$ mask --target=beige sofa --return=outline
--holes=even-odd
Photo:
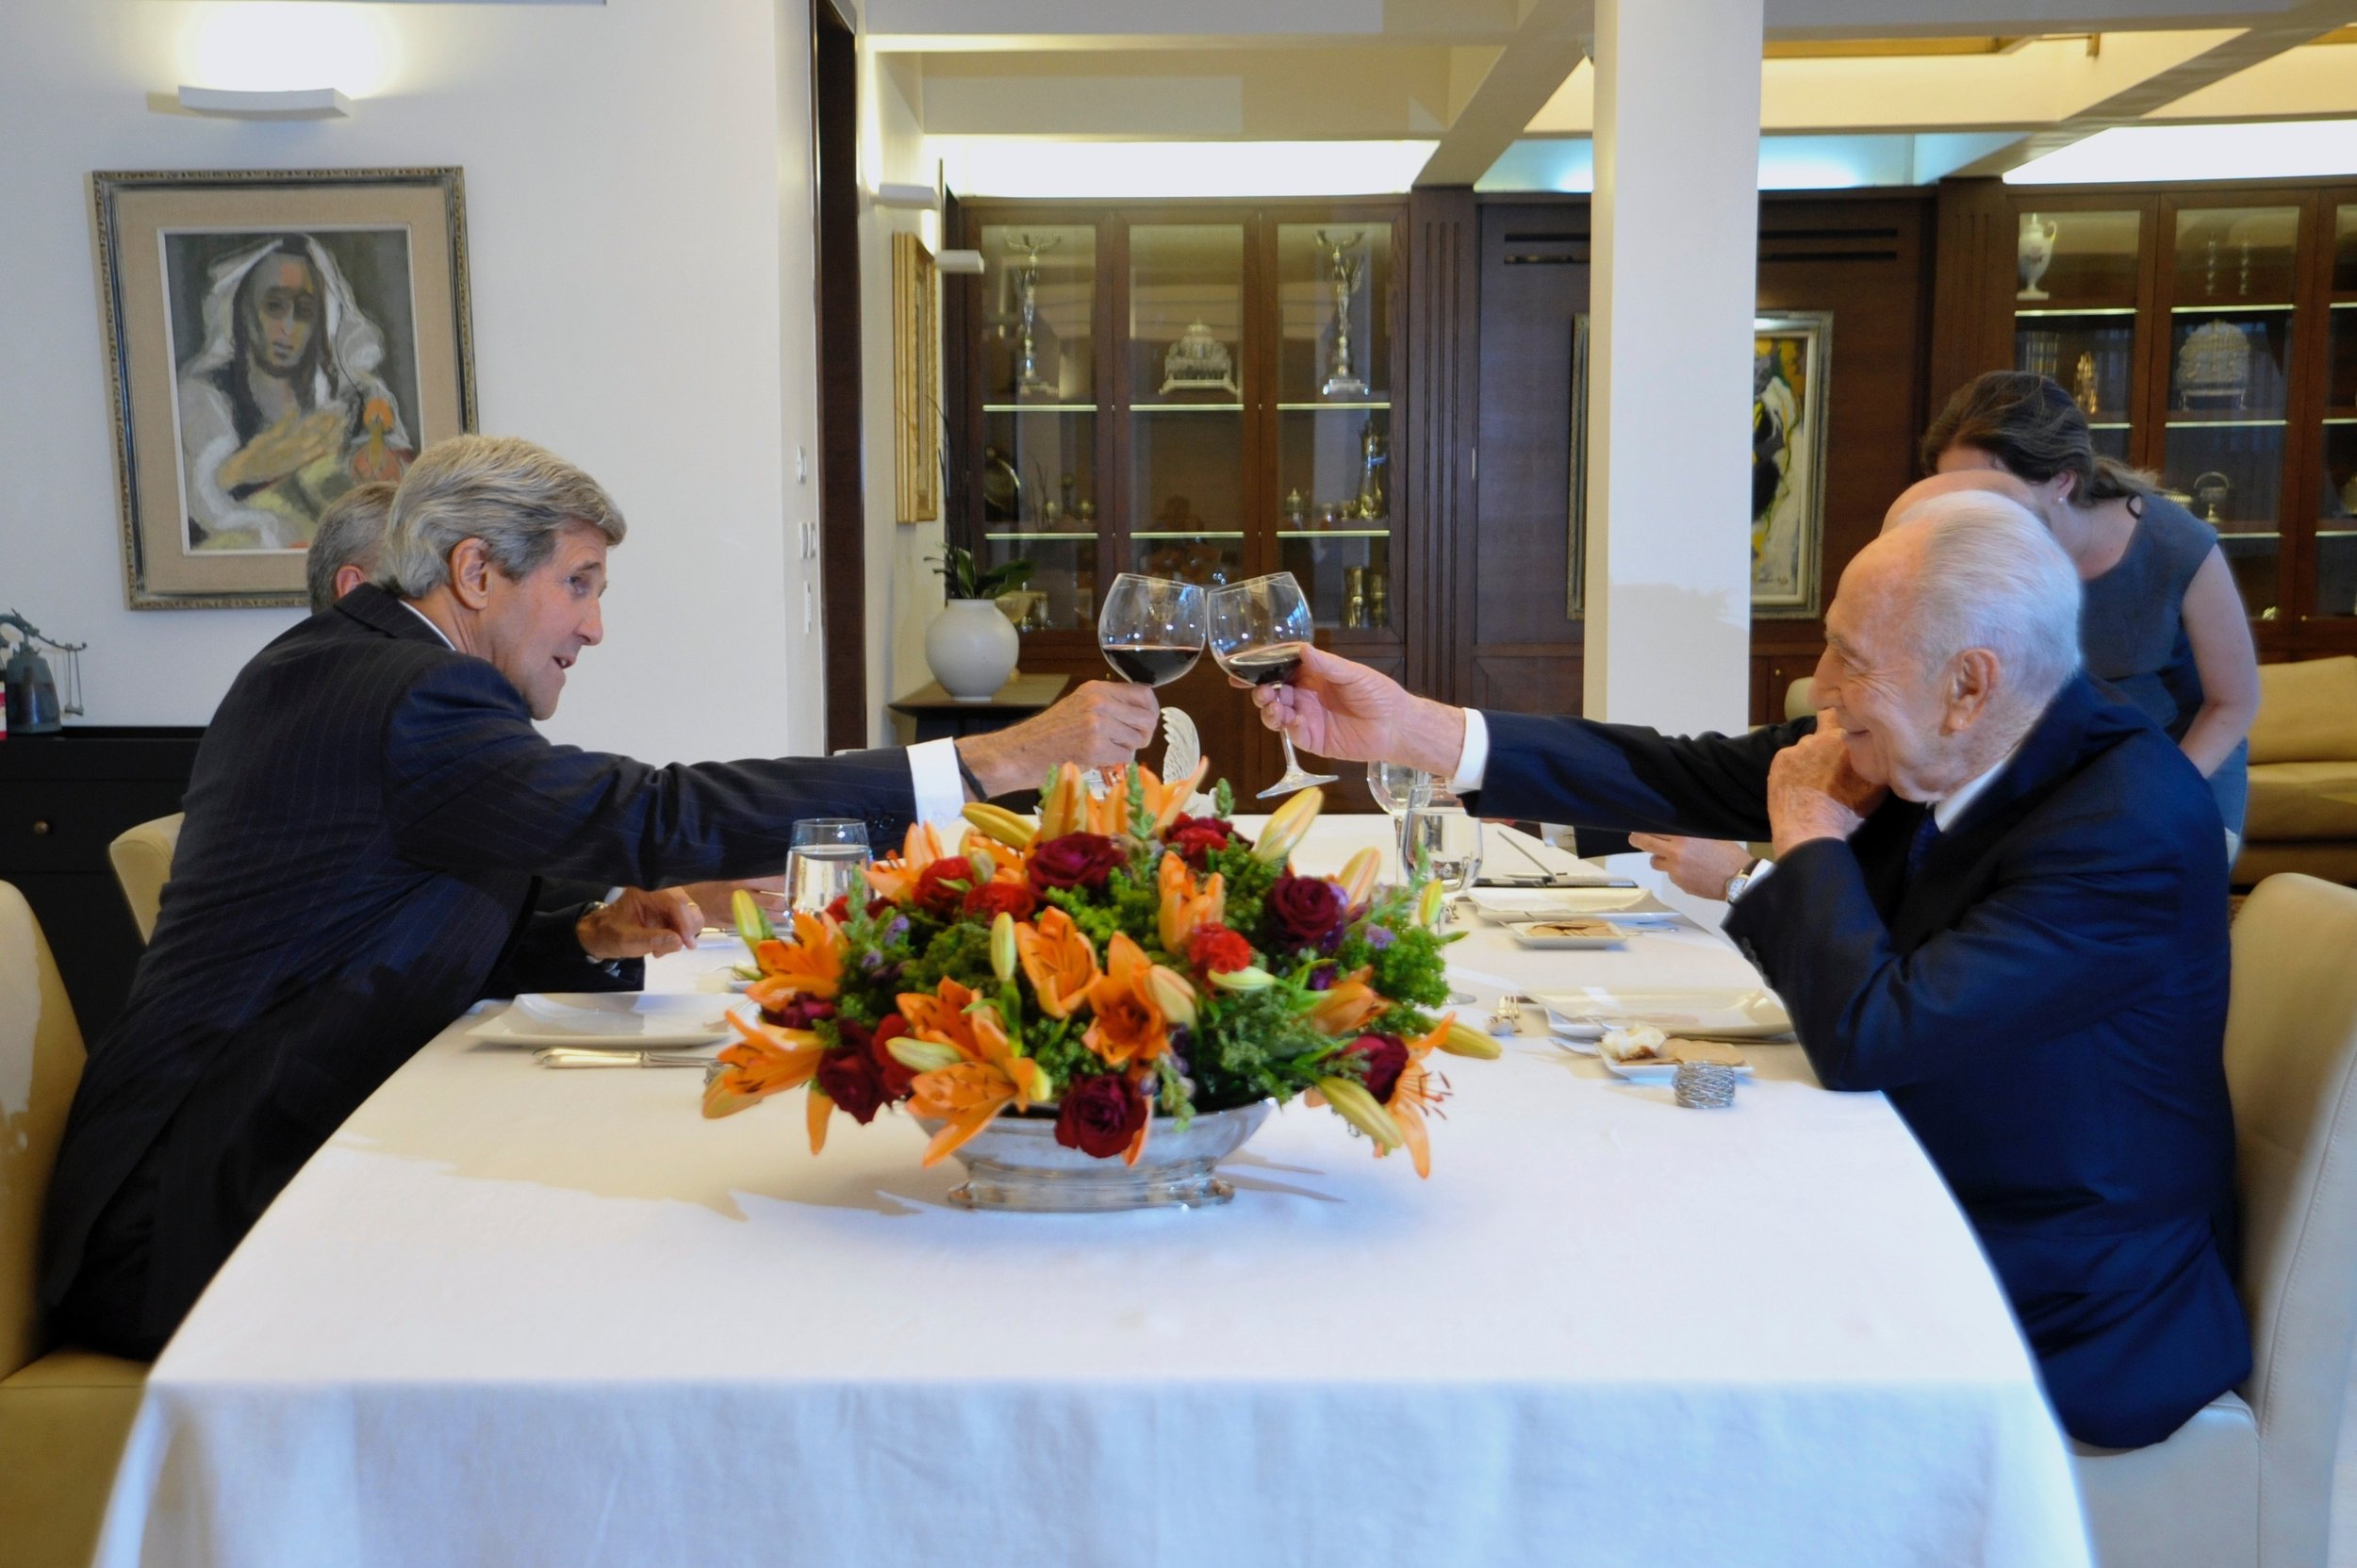
[[[2344,656],[2311,661],[2260,666],[2261,705],[2250,734],[2250,799],[2241,850],[2233,867],[2233,882],[2245,887],[2277,873],[2299,872],[2343,883],[2357,883],[2357,657]]]

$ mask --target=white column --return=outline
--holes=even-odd
[[[1739,732],[1748,721],[1751,338],[1755,303],[1758,138],[1763,0],[1597,0],[1584,711],[1588,717],[1647,724],[1670,733]]]

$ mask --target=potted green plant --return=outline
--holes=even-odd
[[[1014,669],[1021,643],[1012,620],[996,605],[997,596],[1021,587],[1032,575],[1032,562],[1017,559],[983,569],[971,550],[948,543],[939,556],[930,558],[944,580],[947,602],[928,627],[925,645],[928,663],[936,680],[951,697],[961,701],[982,702],[994,697]]]

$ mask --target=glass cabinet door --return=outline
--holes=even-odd
[[[1129,229],[1128,336],[1123,345],[1129,553],[1126,569],[1208,585],[1245,576],[1244,226],[1239,223],[1132,224]]]
[[[1003,601],[1025,631],[1094,626],[1097,558],[1097,391],[1096,380],[1096,231],[1087,224],[984,224],[979,245],[984,258],[979,345],[982,404],[982,446],[979,479],[986,565],[1023,557],[1035,565],[1032,578],[1017,601]]]
[[[2071,392],[2088,420],[2097,451],[2125,461],[2131,454],[2135,401],[2134,368],[2142,213],[2133,210],[2020,212],[2015,315],[2015,368],[2051,377]]]
[[[2283,547],[2282,507],[2299,207],[2184,208],[2176,211],[2170,280],[2167,402],[2161,467],[2166,487],[2216,529],[2250,616],[2266,620],[2278,617]]]
[[[2317,500],[2316,594],[2313,614],[2327,617],[2357,616],[2357,205],[2342,205],[2334,211],[2332,257],[2326,340],[2326,391],[2319,447],[2322,470]]]
[[[1393,512],[1392,441],[1392,231],[1387,222],[1280,224],[1277,228],[1277,562],[1301,583],[1320,628],[1387,629],[1395,621],[1390,548]]]

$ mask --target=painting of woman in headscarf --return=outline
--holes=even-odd
[[[294,552],[306,548],[325,505],[357,483],[398,479],[418,447],[416,361],[407,231],[387,228],[274,234],[167,231],[163,236],[188,550],[193,552]]]

